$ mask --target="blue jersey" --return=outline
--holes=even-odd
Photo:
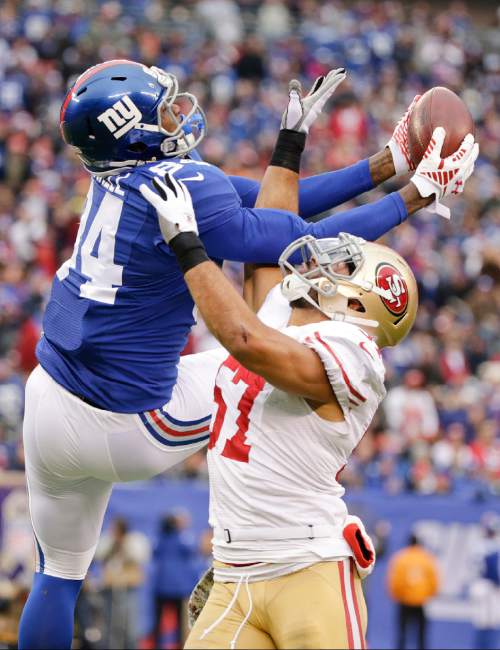
[[[179,357],[194,322],[194,305],[174,256],[162,239],[156,213],[139,192],[139,186],[168,170],[184,181],[191,194],[201,237],[211,258],[274,264],[285,246],[306,233],[319,237],[334,236],[346,225],[336,216],[310,225],[297,216],[284,211],[244,207],[239,195],[228,178],[221,170],[204,162],[187,159],[171,159],[145,165],[120,175],[106,178],[93,177],[72,256],[57,272],[43,322],[43,335],[37,347],[37,356],[42,366],[56,381],[73,393],[84,397],[105,409],[117,412],[136,413],[161,407],[169,400],[176,380]],[[406,211],[398,194],[380,200],[380,214],[390,214],[394,225],[406,217]],[[364,207],[351,211],[350,221],[354,224],[376,220],[373,214],[363,214]],[[365,235],[354,227],[348,230],[354,234]]]

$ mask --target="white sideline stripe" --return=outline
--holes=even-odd
[[[350,577],[352,569],[351,560],[349,559],[343,560],[344,567],[344,571],[343,573],[346,598],[353,635],[354,648],[357,649],[362,650],[362,641],[361,632],[358,625],[354,602],[354,594],[352,593]]]

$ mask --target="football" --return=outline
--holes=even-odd
[[[472,117],[466,105],[461,98],[452,91],[444,87],[434,87],[423,94],[416,104],[411,114],[408,129],[408,139],[411,159],[414,164],[418,165],[436,127],[441,126],[445,129],[446,135],[441,154],[443,158],[451,154],[458,149],[464,137],[469,133],[474,134],[474,125]]]

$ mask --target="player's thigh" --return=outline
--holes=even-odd
[[[166,406],[168,411],[173,417],[182,420],[195,421],[204,419],[212,413],[215,380],[219,367],[228,356],[228,352],[222,347],[181,357],[178,367],[178,375],[170,403]]]
[[[366,611],[359,578],[350,560],[336,562],[322,562],[298,572],[268,582],[266,597],[266,608],[269,624],[269,631],[278,649],[301,649],[365,648],[364,636],[366,627]]]
[[[136,417],[144,438],[150,444],[145,444],[140,455],[131,455],[127,448],[139,443],[134,436],[122,435],[120,439],[109,440],[120,480],[133,480],[137,478],[144,478],[143,471],[137,462],[138,456],[144,468],[151,467],[151,475],[162,472],[179,463],[208,444],[211,417],[213,406],[213,394],[215,378],[218,368],[228,354],[222,348],[182,357],[178,367],[178,377],[170,401],[160,408],[139,414]]]
[[[178,376],[170,400],[163,407],[132,416],[126,416],[129,420],[116,430],[119,435],[115,435],[108,431],[106,439],[110,457],[116,472],[115,481],[143,480],[163,472],[178,464],[208,444],[210,423],[213,405],[213,393],[216,374],[220,365],[227,355],[226,351],[219,348],[196,354],[181,357],[178,367]]]
[[[189,635],[184,647],[189,650],[200,649],[244,648],[260,650],[274,649],[276,647],[269,635],[258,626],[254,620],[254,614],[241,626],[250,608],[250,603],[245,589],[240,586],[240,594],[237,600],[230,606],[237,585],[233,583],[214,583],[208,599]]]

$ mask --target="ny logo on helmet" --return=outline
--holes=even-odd
[[[109,108],[98,116],[97,120],[105,125],[114,136],[117,139],[129,131],[137,125],[142,118],[142,114],[129,96],[125,95],[110,108]]]

